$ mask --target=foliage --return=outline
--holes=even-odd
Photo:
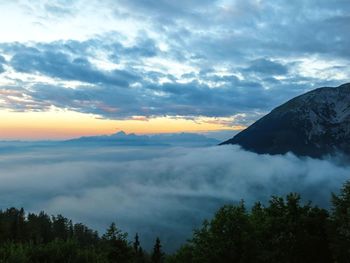
[[[349,262],[350,258],[350,180],[343,185],[339,195],[333,194],[332,197],[332,205],[333,203],[331,219],[333,223],[331,228],[332,234],[332,240],[331,244],[334,252],[336,262]]]
[[[162,247],[161,244],[160,240],[157,236],[156,241],[153,249],[152,258],[151,256],[152,262],[153,263],[162,263],[164,259],[164,255],[161,248]]]
[[[272,197],[266,207],[257,202],[248,212],[243,202],[237,205],[227,205],[219,209],[211,221],[205,221],[200,229],[195,230],[191,239],[173,255],[167,258],[167,263],[180,263],[251,262],[272,263],[276,262],[294,263],[299,262],[318,263],[337,262],[341,263],[349,262],[350,254],[350,182],[346,182],[338,195],[333,194],[332,201],[333,206],[331,212],[308,203],[302,205],[301,198],[298,194],[292,193],[284,197]]]
[[[4,211],[0,211],[0,263],[5,262],[12,262],[16,263],[27,262],[60,263],[64,262],[75,263],[86,263],[133,262],[147,262],[147,254],[143,252],[139,242],[138,245],[138,253],[134,253],[133,249],[127,240],[127,234],[118,229],[115,223],[112,223],[103,236],[100,238],[97,232],[80,223],[73,225],[72,221],[60,215],[50,217],[43,212],[36,214],[30,213],[26,216],[23,209],[10,208]]]

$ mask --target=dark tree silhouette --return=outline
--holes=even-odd
[[[159,263],[163,262],[164,258],[164,253],[162,252],[162,248],[161,243],[159,238],[157,236],[156,241],[153,250],[152,256],[151,258],[153,263]]]
[[[138,253],[140,248],[140,245],[138,233],[136,233],[134,240],[133,246],[135,254],[136,253]]]
[[[349,262],[350,258],[350,180],[343,185],[343,186],[338,195],[332,193],[332,204],[333,204],[331,217],[333,222],[331,231],[333,239],[332,242],[332,247],[334,251],[334,258],[336,262]]]

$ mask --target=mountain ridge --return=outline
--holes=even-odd
[[[200,134],[194,133],[184,133],[186,132],[178,133],[163,134],[145,135],[137,135],[133,133],[128,134],[123,131],[119,131],[119,132],[109,135],[89,136],[81,137],[64,141],[65,143],[70,144],[89,144],[93,143],[102,144],[114,145],[141,146],[195,146],[207,146],[216,145],[220,142],[214,138],[210,138]]]
[[[298,96],[275,108],[269,113],[230,139],[221,143],[220,145],[231,144],[238,144],[244,149],[262,154],[283,154],[287,152],[291,152],[297,155],[305,156],[318,157],[339,152],[350,154],[350,82],[336,87],[321,87]]]

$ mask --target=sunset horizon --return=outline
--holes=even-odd
[[[144,134],[179,133],[183,132],[192,133],[230,131],[234,132],[244,129],[244,126],[227,127],[220,122],[224,121],[216,118],[206,118],[200,119],[195,122],[189,119],[160,117],[154,118],[135,118],[128,120],[119,120],[103,119],[98,116],[68,111],[42,112],[30,112],[25,113],[0,111],[0,117],[2,121],[0,124],[0,140],[56,140],[69,139],[84,136],[88,136],[112,134],[122,130],[127,133]]]

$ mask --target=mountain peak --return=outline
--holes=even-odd
[[[338,151],[349,154],[350,152],[350,82],[335,88],[331,87],[325,87],[316,89],[294,98],[278,107],[243,131],[222,144],[237,144],[241,146],[245,149],[259,153],[280,154],[288,152],[292,152],[298,155],[303,155],[317,157],[334,153]]]
[[[113,134],[111,135],[113,136],[126,136],[127,134],[123,131],[122,130],[117,132]]]

